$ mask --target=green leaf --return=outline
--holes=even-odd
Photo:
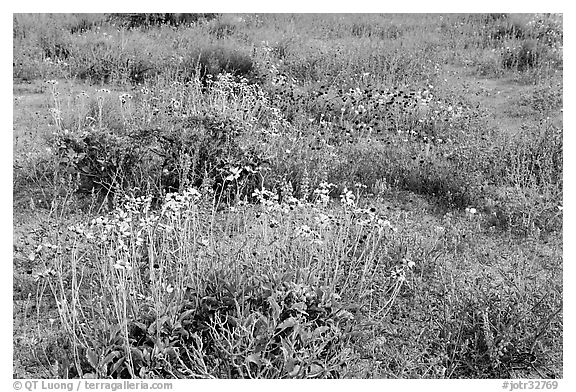
[[[260,355],[255,353],[248,355],[246,358],[246,363],[253,363],[259,366],[263,363],[262,362]]]
[[[297,320],[293,317],[289,317],[289,318],[285,320],[276,327],[276,330],[282,331],[288,328],[294,327],[297,323]]]
[[[96,370],[98,370],[99,358],[99,356],[91,349],[87,349],[86,356],[87,359],[90,365]]]
[[[179,319],[181,321],[185,320],[189,318],[193,318],[196,312],[196,309],[191,309],[185,311],[180,314]]]
[[[310,366],[308,375],[312,377],[316,377],[322,374],[324,371],[325,370],[323,366],[317,363],[312,363]]]
[[[303,302],[296,302],[298,303],[294,303],[291,307],[291,309],[296,310],[301,313],[307,314],[306,313],[307,305]]]
[[[140,349],[133,347],[130,348],[133,362],[136,364],[138,364],[142,362],[144,357],[142,352]]]
[[[313,333],[314,337],[318,337],[322,335],[321,334],[329,330],[330,328],[327,326],[321,326],[317,328],[313,331]]]
[[[110,374],[114,374],[120,367],[121,366],[123,365],[125,361],[125,357],[122,357],[111,367]]]
[[[276,322],[279,318],[281,311],[281,309],[276,300],[272,297],[268,297],[267,299],[269,303],[272,310],[272,319]]]
[[[291,377],[296,377],[299,373],[301,369],[301,367],[299,364],[295,363],[292,364],[292,368],[289,372],[288,375]]]
[[[122,354],[118,351],[113,351],[107,355],[106,356],[102,361],[102,366],[106,366],[116,358],[120,356]]]

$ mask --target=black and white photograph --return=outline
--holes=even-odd
[[[563,199],[563,57],[564,17],[562,13],[431,13],[334,13],[327,8],[325,13],[209,13],[12,13],[12,120],[12,369],[14,390],[69,390],[149,388],[171,389],[167,380],[215,379],[502,380],[491,390],[560,389],[564,376]],[[43,380],[32,388],[24,380]]]

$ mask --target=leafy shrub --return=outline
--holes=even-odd
[[[502,64],[504,68],[511,69],[516,69],[520,71],[524,71],[528,69],[538,67],[546,52],[545,48],[537,45],[537,41],[533,40],[527,40],[522,42],[519,47],[510,48],[506,48],[502,56]]]
[[[79,361],[72,358],[71,342],[62,337],[60,357],[67,358],[69,367],[60,369],[61,376],[74,377],[91,374],[98,377],[129,378],[133,377],[156,378],[339,378],[345,375],[350,353],[348,348],[349,314],[340,307],[336,296],[327,289],[294,284],[288,275],[272,282],[265,278],[251,277],[237,288],[221,273],[213,272],[203,298],[193,296],[176,309],[174,317],[155,318],[152,313],[130,322],[128,326],[129,356],[123,344],[125,339],[121,330],[94,320],[93,331],[100,331],[109,336],[99,342],[93,340],[93,347],[78,347]]]
[[[228,45],[215,45],[202,48],[198,51],[194,51],[190,53],[185,61],[186,68],[194,74],[198,68],[199,74],[201,80],[206,81],[207,78],[214,79],[218,74],[227,73],[240,77],[252,79],[254,67],[254,62],[250,55],[241,49],[233,48]],[[190,74],[188,78],[194,78]]]
[[[108,18],[112,21],[120,24],[127,28],[147,27],[164,24],[168,24],[176,26],[183,25],[188,25],[196,22],[202,19],[213,19],[217,14],[203,13],[127,13],[125,14],[109,14]]]
[[[164,349],[171,354],[170,368],[166,369],[164,364],[155,370],[153,362],[137,364],[146,368],[154,375],[168,377],[173,374],[182,377],[195,377],[209,371],[210,376],[221,378],[338,378],[342,376],[347,360],[345,331],[347,322],[346,313],[339,312],[337,303],[327,290],[299,285],[286,281],[277,287],[278,282],[244,282],[243,287],[234,287],[216,274],[216,280],[207,290],[206,296],[197,303],[193,302],[184,305],[175,324],[169,321],[159,324],[154,320],[148,325],[141,323],[133,323],[134,339],[140,343],[144,353],[153,351],[157,340],[158,330],[161,339],[172,342]],[[241,305],[241,313],[238,312],[237,304]]]
[[[507,18],[502,22],[497,23],[493,28],[493,30],[490,34],[490,38],[493,40],[520,39],[525,38],[525,29],[524,25],[521,21]]]
[[[227,15],[222,15],[222,16],[214,20],[209,23],[208,27],[210,34],[214,35],[218,39],[222,39],[232,35],[237,31],[239,24],[241,18],[235,17],[237,18]]]
[[[112,195],[116,192],[134,188],[138,188],[159,197],[164,191],[173,192],[192,184],[200,186],[204,180],[211,182],[222,200],[231,200],[241,196],[250,196],[255,188],[261,184],[260,170],[264,160],[254,151],[241,149],[235,140],[243,133],[239,125],[230,120],[222,119],[208,115],[189,119],[179,127],[168,130],[158,129],[143,129],[119,134],[93,128],[82,133],[60,132],[54,141],[55,149],[61,169],[81,177],[80,192],[104,192]]]

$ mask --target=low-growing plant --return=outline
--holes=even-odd
[[[255,192],[261,207],[238,206],[254,224],[235,226],[235,211],[221,223],[214,220],[213,190],[204,195],[192,188],[180,194],[168,194],[158,210],[153,209],[152,197],[131,197],[111,214],[94,220],[88,225],[81,223],[69,227],[68,241],[71,245],[66,253],[61,251],[63,244],[41,246],[35,252],[47,269],[38,278],[47,283],[56,300],[65,337],[66,368],[61,368],[61,375],[68,377],[113,377],[328,378],[343,377],[353,354],[350,344],[353,315],[346,309],[357,297],[377,288],[386,292],[385,285],[394,288],[391,298],[374,298],[371,306],[380,313],[393,303],[410,266],[395,265],[396,259],[379,260],[377,254],[387,251],[388,242],[396,230],[373,209],[358,208],[357,194],[343,189],[340,214],[331,216],[321,212],[333,203],[328,194],[331,184],[324,184],[315,191],[316,199],[314,204],[287,197],[282,203],[266,189]],[[228,231],[230,237],[242,236],[253,245],[235,250],[234,241],[215,241],[218,231]],[[281,241],[271,247],[265,245],[278,230],[290,230],[293,241]],[[397,278],[381,280],[376,278],[392,266]],[[71,269],[64,265],[71,256]]]

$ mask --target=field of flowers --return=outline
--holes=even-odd
[[[563,16],[550,14],[275,15],[181,14],[14,14],[13,37],[14,354],[13,374],[21,378],[561,378],[563,374],[562,192],[563,188]]]

